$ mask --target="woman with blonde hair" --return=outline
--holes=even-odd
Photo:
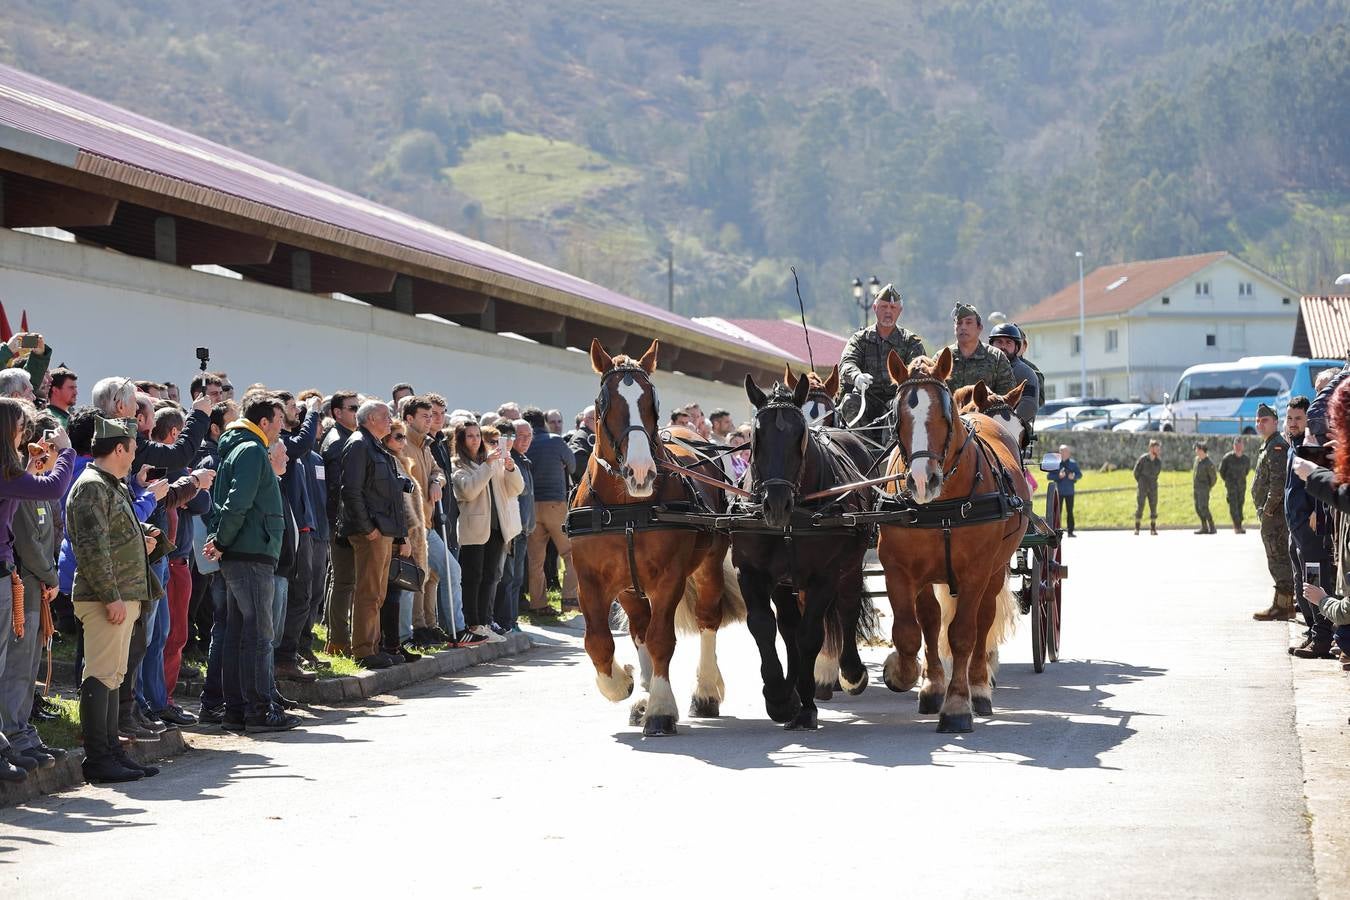
[[[472,420],[457,424],[454,432],[452,481],[460,512],[457,525],[462,573],[462,588],[466,630],[461,643],[501,642],[506,639],[488,628],[505,544],[521,532],[518,498],[524,487],[524,480],[510,456],[509,447],[496,447],[500,435],[495,428],[482,428]]]

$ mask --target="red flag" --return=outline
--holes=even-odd
[[[3,303],[0,303],[0,342],[8,342],[13,335],[11,328],[8,322],[7,316],[4,310]]]
[[[21,331],[25,333],[29,331],[28,326],[26,314],[26,309],[22,311],[21,318]]]

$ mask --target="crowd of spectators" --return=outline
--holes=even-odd
[[[173,384],[118,376],[96,381],[82,406],[77,373],[52,363],[52,351],[41,335],[24,333],[0,347],[0,529],[0,781],[17,781],[65,756],[67,749],[47,745],[37,729],[54,713],[37,684],[43,648],[56,638],[75,644],[86,779],[118,783],[157,774],[125,753],[129,741],[155,741],[170,728],[198,726],[254,735],[292,729],[302,723],[282,689],[287,682],[313,682],[331,657],[349,657],[366,670],[398,666],[433,650],[504,641],[523,613],[546,617],[578,605],[576,579],[564,523],[568,495],[587,466],[594,442],[595,409],[584,408],[565,434],[563,413],[509,402],[485,413],[453,407],[445,397],[400,382],[386,398],[257,384],[237,390],[227,373],[202,371],[189,382],[185,398]],[[683,422],[712,442],[739,445],[749,440],[723,409],[706,418],[696,403],[678,410]],[[196,705],[178,695],[183,683],[202,684]],[[561,592],[561,609],[547,603],[550,588]],[[729,457],[743,471],[745,453]]]

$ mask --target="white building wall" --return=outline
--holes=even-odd
[[[595,400],[598,382],[587,355],[370,307],[201,272],[0,228],[0,300],[16,330],[22,308],[27,310],[30,328],[47,336],[54,348],[53,364],[65,362],[80,375],[81,403],[99,378],[118,375],[175,382],[185,389],[196,370],[195,346],[210,347],[212,370],[226,370],[239,391],[254,381],[294,391],[314,387],[327,392],[345,387],[384,398],[393,384],[407,380],[419,390],[442,392],[453,406],[486,410],[508,400],[562,410],[568,428],[574,413]],[[697,400],[706,412],[721,405],[743,419],[750,411],[743,388],[658,370],[656,382],[664,404],[671,406]]]

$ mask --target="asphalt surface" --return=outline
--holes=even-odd
[[[1268,594],[1257,535],[1204,537],[1170,531],[1158,537],[1089,532],[1067,543],[1063,661],[1032,673],[1028,621],[1005,650],[994,698],[996,714],[962,737],[936,734],[936,717],[916,714],[916,693],[893,695],[880,682],[881,648],[867,650],[872,683],[861,697],[840,696],[823,706],[820,731],[787,733],[763,714],[754,647],[742,625],[725,635],[720,650],[728,694],[721,720],[682,721],[678,737],[644,739],[627,721],[627,708],[601,698],[575,629],[540,631],[538,650],[354,707],[322,711],[308,728],[265,740],[225,737],[194,739],[200,750],[169,764],[159,777],[120,788],[88,788],[0,813],[0,895],[86,898],[93,876],[113,898],[171,886],[205,896],[341,890],[439,888],[451,896],[795,897],[948,896],[1311,897],[1316,893],[1286,626],[1249,619]],[[674,686],[684,708],[692,685],[697,643],[687,640],[677,653]]]

